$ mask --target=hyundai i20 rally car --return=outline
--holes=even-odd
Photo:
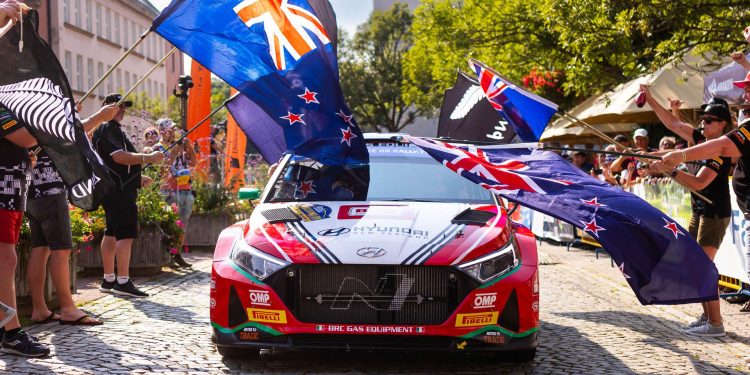
[[[316,348],[472,351],[499,351],[507,358],[523,361],[534,359],[539,325],[539,292],[536,243],[532,232],[511,220],[503,203],[494,194],[450,171],[418,147],[395,136],[368,137],[369,165],[329,167],[299,156],[287,155],[281,160],[250,218],[223,230],[216,244],[210,292],[210,313],[214,342],[222,355],[230,357],[252,357],[262,348]]]

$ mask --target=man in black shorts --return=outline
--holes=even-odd
[[[124,110],[133,104],[126,101],[121,104],[113,120],[103,124],[93,134],[93,145],[109,170],[115,186],[103,202],[106,221],[106,226],[101,248],[104,273],[103,280],[100,287],[100,291],[136,297],[145,297],[149,295],[135,287],[129,277],[129,265],[133,241],[138,235],[138,210],[136,204],[138,189],[144,184],[150,183],[150,179],[141,176],[141,165],[148,163],[160,163],[165,157],[160,151],[147,154],[137,153],[135,148],[122,130],[120,122],[124,117]],[[109,94],[104,101],[104,105],[118,103],[123,97],[119,94]],[[117,259],[117,277],[115,277],[115,255]]]

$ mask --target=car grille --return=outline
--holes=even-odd
[[[293,265],[269,277],[266,282],[274,289],[298,320],[308,323],[362,324],[385,325],[433,325],[442,324],[471,290],[479,286],[474,280],[452,267],[407,266],[391,265]]]

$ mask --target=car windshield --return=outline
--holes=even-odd
[[[370,165],[340,166],[325,166],[310,159],[294,156],[290,157],[273,185],[268,197],[268,202],[281,202],[302,201],[306,202],[325,201],[405,201],[450,202],[477,204],[490,204],[494,202],[491,192],[467,180],[440,164],[417,146],[406,143],[377,143],[368,145]]]

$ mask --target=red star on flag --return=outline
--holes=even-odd
[[[340,129],[342,133],[342,136],[341,143],[346,142],[348,146],[351,146],[351,139],[357,137],[356,134],[352,133],[350,128],[345,128],[347,129]]]
[[[304,104],[314,103],[319,104],[318,99],[317,101],[316,95],[319,93],[315,92],[309,91],[307,87],[305,87],[305,93],[297,96],[301,98],[307,102]]]
[[[675,237],[676,239],[680,234],[684,235],[684,234],[679,228],[675,222],[670,221],[665,218],[662,219],[665,221],[666,225],[664,226],[663,227],[671,231]]]
[[[284,119],[289,121],[289,125],[293,125],[297,122],[303,123],[301,124],[306,125],[304,121],[302,120],[302,116],[304,116],[304,114],[294,114],[290,112],[289,111],[287,116],[281,116],[280,118]]]
[[[631,277],[625,273],[624,269],[625,265],[625,262],[624,262],[618,266],[621,272],[626,279],[630,279]]]
[[[605,231],[606,229],[597,225],[596,220],[595,218],[592,218],[592,221],[588,223],[584,222],[585,221],[580,221],[584,226],[583,230],[591,233],[598,238],[598,231]]]
[[[344,113],[342,109],[340,109],[339,112],[336,113],[337,116],[341,117],[346,124],[350,126],[353,126],[352,121],[353,116],[351,115],[347,115]]]
[[[593,199],[589,200],[587,200],[581,199],[582,202],[586,204],[596,206],[594,207],[607,206],[604,204],[602,204],[598,202],[598,197],[594,197]]]
[[[295,189],[295,196],[297,196],[299,191],[301,194],[303,199],[304,199],[311,193],[317,193],[314,189],[313,181],[311,180],[307,180],[298,184]]]

